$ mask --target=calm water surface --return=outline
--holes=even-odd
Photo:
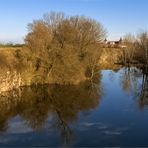
[[[0,146],[53,146],[51,147],[60,146],[71,146],[75,147],[80,146],[133,146],[148,146],[148,99],[146,94],[143,98],[142,95],[142,75],[140,71],[133,67],[130,71],[125,68],[116,71],[107,70],[101,71],[98,75],[99,78],[93,85],[88,82],[83,83],[78,86],[60,86],[56,85],[22,88],[15,91],[9,92],[1,96],[0,103]]]

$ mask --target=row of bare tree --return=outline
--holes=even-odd
[[[122,53],[121,60],[123,63],[124,64],[132,64],[136,63],[139,64],[148,65],[148,32],[144,31],[142,32],[140,32],[135,38],[135,36],[131,34],[127,34],[124,38],[123,43],[124,41],[124,45],[127,45],[122,49]]]
[[[25,40],[26,46],[29,52],[30,60],[32,61],[34,69],[38,71],[43,68],[47,72],[48,76],[52,78],[56,83],[68,83],[85,78],[83,77],[92,79],[96,73],[96,69],[98,62],[98,60],[101,54],[101,49],[100,45],[105,36],[106,32],[101,24],[92,19],[81,16],[66,16],[62,13],[56,13],[52,12],[48,14],[45,14],[41,20],[37,20],[30,24],[29,25],[29,32]]]

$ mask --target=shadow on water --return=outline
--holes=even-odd
[[[52,122],[52,128],[56,128],[59,132],[61,136],[64,145],[67,145],[71,140],[73,134],[72,130],[68,124],[76,120],[77,120],[79,112],[83,111],[87,111],[94,108],[98,105],[100,101],[100,97],[102,94],[102,90],[100,84],[100,80],[97,80],[95,84],[94,83],[92,87],[92,82],[84,82],[79,85],[72,85],[68,86],[60,85],[44,85],[40,86],[22,87],[17,90],[10,91],[3,94],[0,99],[0,131],[4,133],[8,130],[8,121],[12,118],[19,116],[24,120],[27,125],[35,131],[43,128],[48,118],[51,116],[53,117]]]

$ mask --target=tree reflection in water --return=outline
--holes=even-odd
[[[141,78],[142,74],[140,69],[139,71],[139,69],[135,67],[130,67],[132,68],[127,67],[126,69],[126,67],[124,68],[123,69],[120,76],[120,80],[123,91],[129,93],[133,93],[136,97],[137,93],[136,95],[139,85],[139,78]]]
[[[138,100],[139,106],[142,110],[147,104],[148,106],[148,77],[147,73],[144,72],[146,71],[136,68],[137,67],[133,67],[131,68],[124,68],[120,76],[121,85],[123,90],[128,93],[132,93],[133,94],[133,98],[137,98]]]
[[[96,107],[99,103],[101,99],[99,99],[102,94],[102,90],[100,84],[100,79],[94,83],[92,88],[92,82],[84,82],[79,85],[61,86],[63,85],[45,85],[39,86],[23,87],[17,90],[14,90],[1,95],[0,104],[0,132],[6,132],[7,128],[8,120],[18,115],[23,118],[28,126],[35,130],[43,128],[48,118],[51,114],[53,116],[52,127],[57,128],[63,138],[63,143],[68,144],[68,143],[72,137],[72,130],[69,125],[70,122],[77,120],[79,112],[89,110]]]
[[[143,71],[142,82],[140,96],[139,94],[140,98],[139,96],[140,99],[139,104],[141,108],[144,108],[145,105],[148,105],[148,74]]]

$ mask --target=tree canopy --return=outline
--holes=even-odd
[[[25,40],[26,46],[30,51],[34,69],[38,71],[43,68],[46,70],[47,74],[52,80],[53,82],[58,83],[72,83],[81,80],[79,79],[93,78],[101,52],[100,42],[104,39],[106,32],[102,25],[98,22],[92,19],[81,16],[66,16],[62,13],[56,13],[52,12],[48,14],[45,14],[41,20],[37,20],[28,25],[29,31],[28,35],[27,35]]]

